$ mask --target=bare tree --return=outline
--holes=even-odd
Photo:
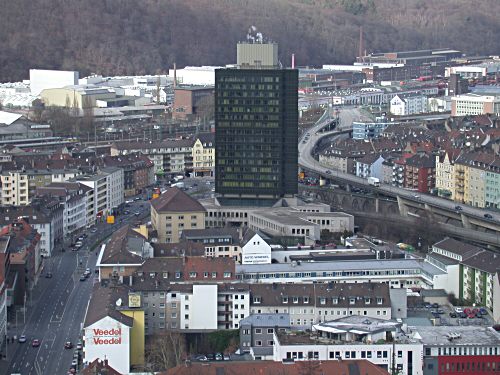
[[[182,364],[185,354],[185,340],[184,335],[178,332],[167,330],[164,334],[158,335],[153,337],[150,343],[147,347],[145,357],[145,370],[153,373],[157,371],[164,371],[168,369]]]

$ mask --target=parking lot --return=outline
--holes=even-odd
[[[408,318],[428,319],[430,324],[445,326],[491,326],[495,323],[490,315],[477,314],[472,318],[464,317],[465,312],[461,314],[454,310],[456,308],[449,305],[431,305],[408,308]],[[469,311],[465,309],[468,309],[472,311],[480,308],[467,306],[460,306],[461,311]]]

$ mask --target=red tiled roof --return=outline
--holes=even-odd
[[[205,208],[195,199],[176,187],[174,187],[169,189],[158,198],[152,201],[151,206],[158,212],[206,212]]]
[[[180,365],[159,375],[189,375],[193,374],[214,375],[230,375],[234,374],[243,375],[264,375],[279,374],[296,375],[314,373],[348,375],[388,375],[388,372],[366,360],[344,360],[340,361],[302,361],[294,363],[285,364],[281,362],[267,361],[261,361],[213,363],[192,363],[188,365]]]

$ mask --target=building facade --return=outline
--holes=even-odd
[[[256,205],[263,200],[274,200],[297,193],[297,165],[298,151],[296,145],[298,141],[298,71],[278,68],[258,69],[248,62],[258,60],[265,65],[261,60],[260,48],[266,49],[267,44],[252,44],[250,49],[240,57],[245,68],[235,69],[216,69],[215,100],[216,149],[215,177],[216,181],[215,188],[217,193],[226,198],[253,200]],[[265,60],[274,61],[270,58]]]

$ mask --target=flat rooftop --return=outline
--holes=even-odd
[[[413,259],[387,259],[385,260],[356,260],[325,262],[303,262],[294,266],[282,263],[250,265],[251,264],[236,264],[236,273],[241,274],[261,273],[298,272],[323,271],[328,272],[337,271],[347,271],[388,270],[398,270],[419,269],[431,276],[445,274],[445,272],[426,262]]]
[[[411,334],[415,339],[416,331],[421,338],[419,339],[424,345],[431,346],[448,346],[452,345],[457,346],[469,346],[473,345],[484,346],[488,345],[495,346],[500,346],[500,334],[490,327],[466,326],[421,326],[417,327],[408,327],[408,333],[411,329]],[[450,340],[448,336],[452,333],[460,337]]]

